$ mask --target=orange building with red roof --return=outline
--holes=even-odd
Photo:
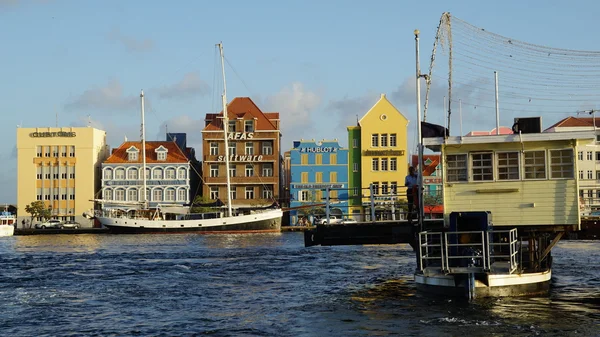
[[[280,141],[281,137],[278,112],[262,112],[258,106],[248,97],[236,97],[227,106],[229,122],[228,129],[228,137],[229,149],[225,151],[222,116],[223,112],[206,114],[203,135],[203,158],[202,162],[203,182],[203,195],[211,199],[219,199],[226,203],[229,199],[226,192],[226,185],[225,156],[229,156],[232,205],[236,207],[250,207],[271,204],[280,196],[280,168],[281,164],[280,147]]]
[[[425,203],[424,208],[424,215],[428,218],[439,218],[443,217],[442,180],[442,166],[440,163],[440,154],[423,154],[422,176],[423,174],[424,195],[429,197],[424,199]],[[415,167],[419,173],[419,168],[418,155],[412,155],[411,160],[411,166]]]

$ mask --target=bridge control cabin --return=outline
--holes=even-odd
[[[595,141],[595,131],[578,131],[576,132],[550,132],[483,136],[435,138],[424,138],[423,145],[427,148],[441,152],[443,167],[443,193],[445,226],[449,226],[450,214],[454,212],[490,212],[494,227],[517,228],[542,232],[555,232],[576,231],[580,229],[580,200],[578,196],[578,185],[576,147]]]

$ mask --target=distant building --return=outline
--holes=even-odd
[[[282,178],[283,176],[282,183],[282,196],[281,198],[282,202],[282,206],[289,206],[290,202],[290,198],[291,170],[291,151],[286,151],[283,156],[283,171]]]
[[[575,117],[568,117],[561,120],[548,128],[543,132],[562,132],[575,131],[596,130],[596,141],[589,144],[578,145],[576,149],[577,155],[577,169],[576,176],[579,182],[579,195],[584,205],[583,213],[598,212],[600,209],[600,129],[596,129],[600,124],[600,119],[593,117],[587,117],[583,118]]]
[[[147,201],[150,208],[155,207],[159,204],[187,204],[191,202],[192,195],[196,192],[197,187],[191,185],[193,171],[192,164],[195,160],[193,149],[185,147],[185,134],[168,134],[166,138],[172,137],[173,141],[146,141],[146,190],[144,199],[143,180],[143,151],[141,141],[126,141],[117,148],[113,150],[111,155],[102,165],[102,199],[106,201],[115,201],[114,205],[106,202],[105,207],[124,208],[119,202],[136,202]]]
[[[229,122],[228,129],[228,141],[229,149],[225,150],[222,113],[207,113],[205,119],[205,127],[202,132],[203,138],[203,157],[202,166],[204,186],[202,194],[212,200],[219,199],[227,204],[231,198],[233,207],[246,208],[271,205],[281,197],[281,179],[280,174],[281,166],[279,112],[262,112],[249,97],[236,97],[227,106]],[[225,162],[226,156],[229,156],[229,167],[231,187],[231,196],[227,196]]]
[[[383,93],[380,98],[372,108],[358,121],[357,126],[348,126],[349,148],[349,158],[350,208],[353,217],[357,220],[364,220],[365,206],[369,207],[369,186],[373,183],[375,196],[384,197],[390,194],[400,193],[398,186],[403,187],[408,168],[407,145],[408,119],[390,103]],[[386,218],[388,213],[387,206],[377,207],[376,216]]]
[[[466,136],[483,136],[496,135],[496,128],[493,129],[489,131],[472,131],[465,135]],[[513,130],[511,128],[507,127],[502,127],[502,126],[498,129],[500,130],[499,135],[504,135],[513,134]]]
[[[442,167],[439,154],[423,154],[423,165],[419,165],[418,159],[418,155],[412,155],[411,165],[417,169],[417,172],[422,172],[424,189],[423,193],[425,202],[424,209],[425,217],[443,217],[443,197],[442,190],[443,186],[442,179]]]
[[[314,223],[314,216],[321,217],[325,215],[326,192],[329,188],[330,214],[342,218],[348,215],[348,149],[340,146],[338,140],[324,140],[316,142],[315,140],[294,141],[294,146],[290,153],[290,169],[291,173],[290,188],[290,207],[308,206],[307,207],[290,211],[290,224],[296,224],[300,218],[307,217]]]
[[[100,173],[101,163],[109,156],[109,149],[106,143],[106,132],[101,130],[89,127],[45,127],[43,128],[17,128],[17,185],[18,219],[19,225],[23,219],[30,220],[32,216],[25,212],[25,207],[35,201],[44,201],[47,207],[52,207],[52,218],[64,221],[68,220],[80,222],[83,226],[92,223],[81,215],[95,206],[91,200],[96,197],[100,189]]]

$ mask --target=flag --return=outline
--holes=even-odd
[[[448,137],[449,135],[449,130],[446,128],[442,126],[435,124],[425,122],[421,122],[421,132],[422,138],[444,137]]]

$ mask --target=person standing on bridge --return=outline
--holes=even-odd
[[[409,174],[405,178],[405,185],[407,188],[408,213],[408,219],[409,223],[412,223],[414,205],[416,189],[418,185],[418,177],[413,166],[409,166]]]

